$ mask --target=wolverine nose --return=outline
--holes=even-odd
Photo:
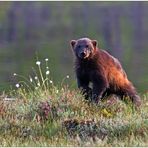
[[[85,57],[86,53],[85,52],[81,52],[80,55],[81,57]]]

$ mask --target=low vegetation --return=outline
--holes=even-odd
[[[97,105],[87,102],[78,90],[71,89],[66,83],[66,79],[70,79],[67,75],[63,80],[61,85],[57,86],[55,85],[50,76],[50,72],[48,66],[48,59],[45,59],[45,73],[42,69],[43,64],[39,61],[36,62],[38,69],[34,71],[34,75],[29,77],[29,79],[26,78],[17,74],[13,74],[18,80],[16,88],[11,90],[10,93],[5,93],[1,95],[0,102],[0,146],[148,146],[148,94],[142,95],[142,105],[139,110],[135,110],[129,102],[125,103],[115,96],[110,96],[109,98],[105,99]]]

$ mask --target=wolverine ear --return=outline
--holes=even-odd
[[[71,40],[70,45],[71,43],[71,45],[73,49],[76,43],[76,40]]]
[[[97,43],[98,44],[96,40],[92,40],[92,43],[94,47],[97,47]]]

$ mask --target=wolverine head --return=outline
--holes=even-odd
[[[77,58],[84,59],[88,59],[93,55],[95,51],[97,46],[97,42],[96,40],[92,40],[88,38],[81,38],[77,40],[71,40],[71,46],[73,50],[73,51]]]

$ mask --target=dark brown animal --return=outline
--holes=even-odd
[[[121,97],[121,99],[128,97],[136,106],[140,106],[141,104],[141,100],[139,96],[137,94],[136,90],[133,85],[128,79],[127,76],[120,63],[117,59],[112,56],[107,52],[97,47],[97,41],[95,40],[91,40],[88,38],[82,38],[80,39],[71,41],[71,45],[76,58],[75,64],[75,68],[78,86],[78,87],[82,89],[83,94],[84,94],[86,99],[92,98],[91,99],[91,101],[98,103],[104,96],[108,96],[111,94],[115,94]],[[92,89],[91,87],[89,87],[91,81],[92,85]]]

